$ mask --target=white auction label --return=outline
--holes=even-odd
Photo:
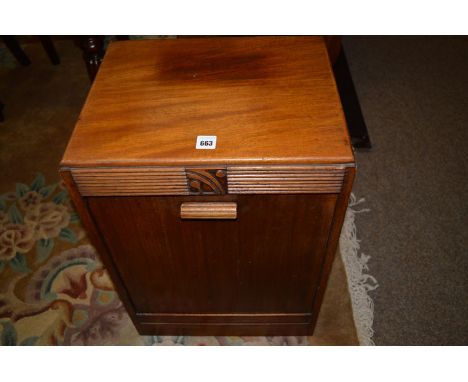
[[[196,149],[215,149],[216,147],[217,136],[197,136],[196,143]]]

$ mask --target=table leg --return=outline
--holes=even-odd
[[[90,80],[93,81],[96,75],[98,70],[104,54],[103,49],[103,36],[85,36],[80,39],[80,46],[83,51],[83,58],[84,58]]]
[[[20,64],[25,66],[30,65],[31,62],[24,52],[14,36],[2,36],[2,39],[5,44],[9,50],[15,58]]]
[[[353,148],[371,148],[371,143],[366,124],[364,120],[359,102],[343,47],[342,47],[340,52],[333,67],[336,81],[349,131]]]
[[[51,38],[49,37],[51,36],[39,36],[40,41],[48,56],[50,60],[53,65],[57,65],[60,64],[60,59],[55,48]]]

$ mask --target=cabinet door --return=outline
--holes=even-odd
[[[200,196],[153,196],[87,197],[88,206],[137,313],[159,314],[294,313],[310,313],[319,278],[337,198],[337,194],[298,194],[294,195],[232,195],[204,197]],[[184,220],[180,218],[180,207],[183,202],[237,202],[237,220]]]

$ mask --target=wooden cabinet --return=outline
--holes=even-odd
[[[91,239],[101,256],[138,330],[147,334],[299,335],[313,332],[338,240],[355,171],[352,150],[323,40],[317,37],[261,37],[257,38],[213,38],[181,40],[127,41],[111,43],[65,153],[60,170]]]

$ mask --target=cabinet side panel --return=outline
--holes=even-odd
[[[93,244],[97,251],[115,286],[120,298],[124,304],[133,322],[139,331],[141,329],[138,322],[133,304],[111,257],[105,244],[101,238],[101,235],[87,207],[86,199],[81,196],[77,188],[70,171],[66,170],[60,170],[60,174],[65,183],[65,184],[75,207],[80,217],[82,223],[92,244]]]
[[[328,281],[339,240],[351,192],[355,174],[355,167],[351,167],[346,169],[342,190],[338,198],[333,216],[333,224],[330,231],[325,255],[320,275],[320,279],[316,295],[314,299],[313,308],[313,312],[311,322],[309,329],[310,334],[312,334],[316,323]]]

